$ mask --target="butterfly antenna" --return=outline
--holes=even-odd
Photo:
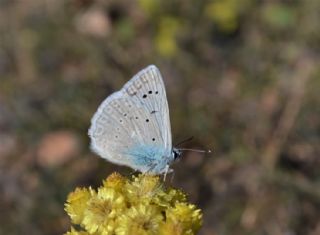
[[[195,137],[192,136],[188,138],[184,140],[183,140],[174,146],[178,147],[178,146],[190,141]]]
[[[213,151],[209,150],[203,150],[195,149],[183,148],[179,148],[179,150],[184,151],[189,151],[201,153],[210,153]]]

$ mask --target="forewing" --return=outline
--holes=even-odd
[[[136,75],[123,87],[121,91],[126,94],[126,96],[136,104],[144,108],[145,110],[145,119],[151,120],[148,126],[147,124],[149,138],[144,139],[146,144],[154,144],[153,138],[155,138],[156,143],[161,146],[163,146],[166,150],[171,151],[172,146],[171,131],[169,115],[169,111],[165,88],[163,80],[159,70],[156,66],[151,65],[141,71]],[[145,133],[141,133],[139,134],[145,135]]]

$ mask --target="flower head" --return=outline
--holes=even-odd
[[[157,207],[150,205],[145,205],[141,204],[137,206],[134,206],[127,210],[125,214],[122,215],[119,219],[119,225],[116,230],[116,233],[120,235],[128,235],[132,234],[133,235],[137,234],[154,235],[158,234],[159,225],[163,219],[163,217]]]
[[[86,208],[88,200],[93,196],[95,192],[90,188],[89,189],[83,188],[76,188],[76,190],[68,195],[67,203],[65,205],[65,211],[67,212],[71,219],[73,223],[78,224],[83,220],[84,212]]]
[[[84,218],[81,224],[91,233],[98,231],[104,234],[112,234],[114,227],[116,217],[120,214],[125,206],[124,198],[121,194],[117,193],[114,189],[102,187],[98,189],[96,197],[91,198],[87,203],[87,207],[84,213]]]
[[[195,206],[191,204],[186,203],[182,202],[184,203],[177,203],[174,207],[170,208],[166,211],[166,215],[168,224],[170,224],[174,225],[179,228],[183,228],[182,229],[184,233],[182,234],[193,234],[192,230],[193,231],[196,231],[201,227],[202,223],[202,215],[200,210],[195,208]]]
[[[128,182],[127,183],[125,189],[126,195],[129,201],[133,204],[143,201],[147,203],[151,201],[155,195],[161,191],[162,190],[162,186],[159,181],[159,177],[150,175],[142,175],[142,174],[136,177],[134,176],[132,181]]]
[[[89,234],[98,235],[122,235],[129,234],[146,235],[161,234],[165,235],[176,234],[195,234],[200,227],[202,222],[202,216],[201,211],[191,204],[187,203],[186,195],[182,191],[172,188],[166,189],[160,181],[159,177],[155,176],[141,174],[128,179],[117,173],[113,173],[107,179],[103,181],[103,185],[96,190],[89,188],[78,188],[73,192],[68,195],[67,203],[65,205],[65,209],[71,218],[72,223],[79,225],[82,231],[78,231],[71,227],[71,230],[65,235],[85,235]]]
[[[116,172],[113,173],[107,177],[107,179],[103,181],[103,186],[106,188],[112,188],[116,190],[118,192],[122,192],[124,188],[124,186],[127,182],[127,179],[118,173]]]
[[[160,206],[161,206],[165,208],[169,208],[173,206],[178,202],[186,202],[186,195],[181,191],[176,189],[170,188],[166,191],[159,191],[155,197],[153,198],[153,202],[154,202]]]
[[[195,210],[195,208],[191,205],[186,204],[181,204],[176,206],[178,207],[169,209],[166,214],[167,218],[166,222],[161,225],[159,234],[164,235],[169,235],[173,234],[178,235],[191,235],[195,234],[196,230],[197,232],[201,226],[202,222],[202,217],[200,211],[201,210]]]

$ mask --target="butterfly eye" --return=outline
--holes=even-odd
[[[177,149],[173,149],[173,154],[174,160],[176,160],[180,158],[181,156],[181,151]]]

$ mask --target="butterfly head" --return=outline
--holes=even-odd
[[[174,160],[176,160],[180,159],[181,155],[182,155],[182,151],[176,148],[173,148],[172,152]]]
[[[202,153],[206,154],[207,153],[211,153],[211,150],[201,150],[197,149],[181,148],[173,148],[172,153],[173,160],[179,160],[181,157],[183,151],[188,151]]]

